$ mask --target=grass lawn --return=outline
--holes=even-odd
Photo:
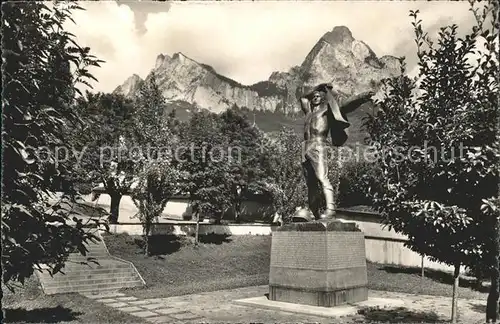
[[[148,287],[126,289],[127,294],[143,298],[163,297],[258,285],[266,285],[268,281],[271,240],[271,236],[226,236],[214,235],[201,237],[202,243],[196,248],[191,237],[159,236],[152,238],[151,249],[154,255],[149,257],[144,256],[141,248],[142,240],[137,237],[122,235],[104,235],[109,251],[114,255],[133,262],[147,283]],[[14,294],[5,289],[2,302],[6,317],[5,323],[137,323],[137,318],[76,294],[67,294],[46,296],[40,291],[36,278],[32,278],[26,282],[25,287]],[[421,278],[419,269],[412,269],[368,263],[368,276],[369,288],[390,291],[443,296],[451,296],[452,289],[451,285],[452,279],[450,274],[434,271],[427,271],[427,277]],[[427,323],[435,322],[429,314],[413,314],[405,315],[405,310],[394,310],[394,312],[371,310],[357,323],[386,322],[388,318],[405,316],[409,319]],[[486,298],[485,292],[478,292],[471,288],[471,282],[463,280],[459,293],[460,298]],[[345,323],[350,323],[347,318]]]
[[[137,323],[137,318],[123,312],[107,307],[102,304],[77,294],[44,295],[39,287],[37,278],[33,276],[25,282],[25,286],[13,293],[2,287],[3,292],[2,305],[5,323],[114,323]]]
[[[188,294],[200,292],[267,284],[269,268],[269,260],[271,241],[269,236],[235,236],[229,237],[217,235],[200,236],[201,245],[194,247],[194,239],[190,237],[178,237],[170,235],[152,237],[150,246],[153,256],[145,257],[142,251],[142,242],[141,238],[120,234],[103,236],[111,254],[133,262],[148,285],[147,289],[141,288],[133,288],[127,289],[127,294],[152,298]]]
[[[196,248],[191,237],[159,236],[152,238],[151,247],[153,256],[147,257],[143,255],[141,238],[121,234],[104,236],[110,253],[133,262],[149,287],[128,289],[127,293],[138,296],[155,298],[255,285],[268,285],[271,240],[271,236],[225,236],[213,235],[202,237],[203,244]],[[369,289],[452,297],[452,274],[427,269],[425,278],[421,278],[419,269],[377,264],[367,262]],[[473,289],[473,282],[462,279],[459,294],[460,298],[471,298],[486,299],[486,291],[481,292]]]

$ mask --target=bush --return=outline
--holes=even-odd
[[[76,183],[75,186],[77,192],[83,195],[87,195],[92,193],[92,189],[95,187],[91,184],[93,183],[86,183],[80,182],[82,183]]]
[[[338,199],[338,207],[345,207],[363,205],[372,206],[372,201],[368,194],[370,187],[377,187],[383,182],[382,173],[379,167],[375,164],[363,161],[347,162],[342,166],[340,176]]]

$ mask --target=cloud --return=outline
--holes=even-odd
[[[118,79],[124,79],[130,76],[130,71],[141,67],[136,63],[142,56],[139,39],[136,34],[134,22],[134,13],[128,6],[120,5],[114,2],[104,2],[90,2],[84,3],[85,11],[76,11],[73,17],[77,25],[69,25],[68,29],[76,35],[78,41],[81,46],[89,46],[93,54],[105,61],[100,68],[90,70],[99,81],[99,84],[93,84],[97,90],[108,91],[112,91],[116,85]]]
[[[103,67],[93,72],[100,82],[95,86],[98,91],[111,91],[134,72],[144,78],[152,68],[159,53],[171,55],[176,52],[181,52],[197,61],[211,65],[220,73],[244,84],[249,84],[267,79],[273,71],[286,71],[292,66],[301,64],[304,58],[322,35],[336,26],[345,24],[352,32],[354,37],[365,42],[380,56],[385,55],[408,56],[415,52],[411,20],[408,14],[410,9],[420,9],[424,25],[435,29],[442,24],[454,22],[460,25],[469,25],[473,18],[466,2],[414,2],[376,1],[371,2],[351,1],[316,1],[204,2],[176,2],[172,3],[134,2],[81,2],[86,11],[75,14],[76,25],[72,29],[81,44],[90,47],[99,58],[107,60]]]
[[[149,14],[154,13],[163,12],[167,12],[170,8],[170,2],[158,1],[138,1],[120,0],[116,0],[118,4],[122,4],[127,6],[134,12],[135,24],[136,29],[140,36],[147,32],[146,23]]]

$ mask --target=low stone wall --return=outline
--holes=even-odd
[[[409,267],[421,267],[422,263],[422,256],[415,252],[404,246],[407,240],[406,236],[389,229],[380,223],[380,215],[376,213],[361,212],[341,209],[337,212],[339,217],[355,222],[363,232],[365,236],[366,254],[367,260],[377,263],[391,264]],[[427,257],[424,257],[423,262],[425,268],[453,272],[453,267],[440,263],[432,261]],[[461,273],[465,273],[465,269],[462,269]]]
[[[199,223],[199,234],[237,235],[271,235],[272,231],[277,227],[264,224],[242,224],[220,225]],[[152,235],[164,235],[168,234],[177,235],[194,235],[196,228],[196,222],[180,222],[178,223],[159,223],[154,225],[152,231]],[[126,233],[130,235],[142,235],[142,225],[140,224],[130,223],[132,224],[110,224],[110,232],[115,234]]]
[[[390,264],[411,267],[421,267],[422,261],[422,256],[415,252],[404,246],[405,240],[384,238],[384,237],[365,236],[366,254],[367,260],[377,263]],[[425,268],[450,272],[453,272],[453,267],[440,263],[429,260],[429,258],[424,257],[423,263]],[[462,273],[467,272],[462,267]]]
[[[369,261],[380,263],[414,267],[421,267],[423,258],[418,254],[403,245],[407,239],[404,235],[391,231],[380,224],[380,214],[341,209],[336,212],[340,218],[356,222],[365,235],[366,256]],[[185,220],[190,220],[192,215],[187,197],[176,197],[168,202],[160,218],[160,223],[155,225],[153,229],[153,234],[193,235],[197,224]],[[241,224],[219,225],[200,223],[200,234],[247,235],[270,235],[275,227],[264,224]],[[110,232],[115,233],[127,233],[131,235],[142,235],[142,227],[135,215],[138,210],[129,196],[124,195],[120,204],[120,211],[119,224],[110,226]],[[262,218],[269,218],[273,213],[272,206],[254,201],[242,201],[242,218],[248,222],[262,220]],[[423,261],[425,267],[438,270],[452,271],[452,267],[431,261],[425,257]],[[92,203],[109,210],[110,202],[110,196],[104,193]],[[234,211],[228,210],[224,219],[234,219]],[[86,202],[91,202],[91,195],[85,197]]]
[[[175,197],[168,201],[162,213],[160,218],[174,220],[192,220],[192,210],[187,197]],[[266,204],[255,201],[243,201],[241,204],[240,218],[246,222],[250,222],[262,220],[263,218],[270,219],[274,213],[272,206],[270,204]],[[138,210],[129,195],[123,195],[120,204],[119,223],[137,223],[138,219],[134,216],[137,214]],[[101,207],[108,211],[110,210],[111,200],[109,194],[100,194],[96,200],[92,200],[92,195],[85,195],[83,198],[86,203]],[[225,212],[224,219],[229,220],[234,220],[234,210],[229,209]]]
[[[360,212],[345,210],[338,210],[338,217],[355,222],[363,232],[365,236],[365,248],[367,260],[377,263],[390,264],[409,267],[421,267],[422,263],[422,257],[415,252],[404,246],[407,239],[405,236],[390,230],[380,224],[380,215],[373,213]],[[199,228],[199,234],[241,235],[270,235],[277,227],[266,224],[238,224],[220,225],[200,223]],[[196,227],[196,222],[173,222],[171,223],[162,223],[156,224],[153,228],[152,234],[194,235]],[[131,223],[129,224],[122,224],[110,225],[110,233],[127,233],[130,235],[142,235],[142,224]],[[452,267],[439,263],[430,261],[426,256],[423,261],[425,268],[446,271],[453,271]]]

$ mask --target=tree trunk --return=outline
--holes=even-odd
[[[149,243],[150,229],[149,224],[145,223],[143,223],[144,242],[144,250],[145,256],[149,256]]]
[[[486,313],[486,320],[487,324],[491,320],[496,323],[498,317],[498,313],[500,305],[498,304],[500,284],[500,224],[499,215],[500,211],[498,209],[493,212],[493,224],[492,229],[491,254],[490,259],[492,263],[491,265],[491,284],[487,300]],[[497,122],[496,143],[500,142],[500,114],[497,114]],[[497,197],[500,201],[500,186],[498,186]],[[500,160],[497,160],[497,170],[500,169]],[[498,206],[498,200],[497,202],[497,208]]]
[[[500,250],[499,225],[498,219],[495,215],[492,237],[492,246],[491,257],[492,261],[491,284],[487,300],[486,313],[486,322],[492,321],[495,322],[497,321],[498,313],[498,306],[500,279],[499,258]]]
[[[491,320],[494,324],[497,320],[498,308],[499,289],[498,280],[498,275],[492,275],[491,282],[491,284],[489,292],[487,299],[486,314],[486,321],[488,324]]]
[[[240,210],[239,203],[236,203],[234,206],[235,217],[235,221],[236,223],[240,223],[240,215],[239,208]]]
[[[458,302],[458,290],[459,286],[460,270],[460,263],[456,263],[454,267],[454,276],[453,274],[454,282],[453,288],[452,303],[452,307],[451,322],[453,323],[457,323],[458,313],[458,308],[457,310]]]
[[[422,255],[421,258],[421,277],[424,278],[425,276],[424,258],[424,255]]]
[[[197,248],[198,244],[199,230],[199,226],[200,214],[201,213],[197,212],[196,217],[196,222],[195,239],[195,245]]]
[[[119,211],[120,203],[122,197],[123,196],[119,193],[113,192],[115,193],[109,193],[111,198],[110,214],[109,219],[109,223],[112,224],[117,224],[118,222]]]

